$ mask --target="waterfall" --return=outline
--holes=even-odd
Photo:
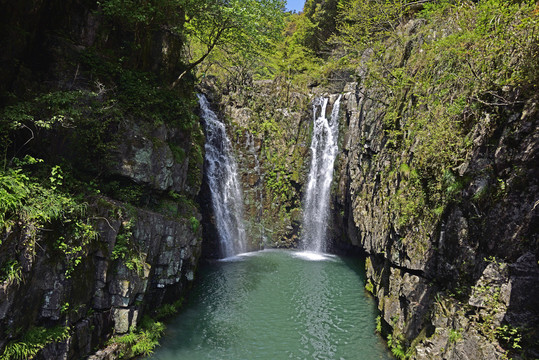
[[[202,118],[206,136],[205,151],[206,173],[211,194],[212,205],[221,249],[221,255],[226,258],[246,251],[246,238],[243,220],[243,198],[237,171],[237,166],[233,156],[231,143],[227,135],[224,123],[220,121],[215,113],[210,109],[208,101],[204,95],[198,94]]]
[[[329,98],[317,98],[313,103],[313,130],[311,148],[312,157],[303,207],[303,243],[306,250],[317,252],[326,252],[326,234],[329,211],[330,192],[333,175],[334,162],[338,152],[338,119],[341,96],[340,94],[333,106],[330,119],[326,119],[326,109]]]

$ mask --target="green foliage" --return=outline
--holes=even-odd
[[[446,169],[443,174],[442,179],[442,184],[444,189],[447,196],[451,198],[457,195],[464,187],[464,179],[461,179],[454,175],[452,171]]]
[[[397,26],[404,15],[405,6],[405,2],[398,0],[380,1],[382,0],[340,0],[338,3],[338,10],[337,27],[340,33],[332,39],[342,47],[354,51],[360,50],[371,45],[377,41],[384,40],[388,37],[393,35]]]
[[[64,138],[72,144],[72,152],[87,159],[83,167],[92,168],[98,167],[107,159],[112,145],[111,124],[119,121],[119,117],[114,104],[103,98],[99,92],[76,90],[74,91],[51,91],[14,104],[3,109],[0,115],[0,137],[5,138],[4,160],[23,151],[38,153],[45,158],[57,155],[49,153],[50,141],[49,136],[54,132],[55,136]],[[14,133],[27,141],[17,148],[10,148]],[[10,161],[4,161],[4,167],[9,165],[14,161],[13,157]]]
[[[146,255],[139,250],[137,245],[133,241],[133,229],[134,223],[132,219],[127,221],[123,221],[120,230],[117,235],[116,242],[113,248],[111,256],[111,260],[119,260],[123,262],[127,268],[135,272],[140,276],[144,276],[145,260]]]
[[[146,44],[141,41],[151,29],[164,28],[186,41],[189,47],[189,53],[192,57],[191,63],[186,65],[184,72],[177,74],[178,78],[172,86],[176,85],[186,73],[203,62],[216,51],[221,53],[209,61],[210,65],[224,59],[237,59],[237,55],[248,61],[259,54],[266,51],[273,46],[273,42],[280,33],[282,23],[284,2],[280,0],[234,0],[230,1],[214,0],[205,1],[191,0],[167,0],[156,2],[141,2],[137,0],[100,0],[102,8],[106,15],[121,22],[138,35],[135,47],[143,48]],[[224,65],[223,69],[231,68]]]
[[[95,96],[95,93],[76,90],[78,91],[58,91],[46,93],[35,97],[29,101],[22,101],[4,108],[1,113],[1,124],[0,131],[13,130],[31,126],[35,129],[50,129],[57,123],[67,127],[82,116],[82,109],[72,106],[88,96]]]
[[[69,311],[70,305],[68,302],[66,302],[62,304],[60,308],[60,312],[61,314],[65,314]]]
[[[376,318],[376,332],[380,334],[382,333],[382,322],[381,317],[379,314]]]
[[[105,119],[111,118],[120,120],[125,117],[135,115],[135,120],[153,126],[164,124],[169,124],[189,132],[198,122],[198,118],[193,111],[196,106],[196,100],[193,94],[180,96],[174,91],[162,86],[162,81],[154,74],[147,72],[125,67],[120,60],[106,58],[93,50],[89,50],[81,54],[80,61],[89,68],[91,75],[97,79],[100,86],[100,94],[103,99],[106,112],[102,115]]]
[[[192,45],[199,45],[193,49],[198,49],[195,62],[203,58],[215,48],[225,48],[231,52],[241,52],[245,54],[253,54],[272,47],[272,42],[278,37],[282,26],[282,22],[284,2],[280,0],[266,0],[262,1],[252,0],[238,0],[226,1],[214,0],[202,2],[195,0],[186,1],[185,8],[187,21],[184,26]]]
[[[26,360],[34,358],[38,353],[42,349],[48,344],[65,340],[71,335],[69,335],[70,327],[58,326],[53,328],[35,327],[30,329],[20,340],[9,342],[5,347],[3,352],[0,356],[0,360]]]
[[[403,344],[403,336],[401,335],[394,337],[390,334],[387,337],[387,343],[389,348],[392,353],[397,359],[402,360],[408,359],[411,355],[410,353],[406,351],[405,347]]]
[[[168,143],[169,147],[172,152],[173,155],[176,162],[182,164],[186,157],[185,149],[173,143]]]
[[[43,186],[37,179],[33,179],[21,169],[9,168],[5,171],[0,172],[0,230],[5,230],[18,223],[22,223],[28,236],[24,244],[26,248],[31,254],[35,252],[35,242],[39,233],[45,225],[55,221],[63,222],[67,231],[66,237],[60,236],[56,247],[62,251],[67,265],[66,275],[67,277],[80,262],[88,244],[97,237],[97,233],[91,224],[84,217],[86,205],[78,202],[75,198],[61,191],[62,181],[61,169],[56,166],[51,169],[50,182],[50,187]]]
[[[69,232],[68,238],[61,236],[56,240],[56,246],[63,254],[67,264],[65,272],[66,278],[70,278],[73,271],[82,261],[82,260],[87,253],[88,246],[90,243],[98,238],[98,233],[92,225],[79,221],[73,223],[69,222],[68,228]]]
[[[163,334],[165,329],[164,324],[151,319],[147,317],[144,317],[138,330],[131,330],[128,334],[121,336],[112,338],[109,342],[109,344],[115,343],[120,344],[123,350],[120,354],[120,359],[129,359],[138,356],[148,356],[152,354],[155,348],[159,345],[158,341]]]
[[[292,186],[287,172],[283,165],[270,169],[266,175],[266,185],[269,190],[273,193],[273,197],[274,201],[287,202],[291,200],[292,190]]]
[[[164,23],[176,23],[180,25],[182,21],[182,12],[185,1],[175,0],[165,0],[148,2],[136,0],[103,0],[98,2],[105,14],[128,26],[133,29],[143,26],[150,28],[157,28]]]
[[[252,80],[281,78],[292,81],[288,85],[292,84],[302,88],[314,82],[323,81],[324,75],[322,69],[324,63],[317,55],[325,55],[325,39],[320,38],[321,32],[329,34],[315,19],[307,17],[305,13],[299,14],[279,14],[278,26],[273,27],[273,34],[266,45],[255,51],[239,51],[226,47],[213,53],[207,60],[207,67],[201,67],[199,73],[203,76],[210,74],[218,77],[219,81],[228,88],[239,89],[252,85]],[[326,13],[319,5],[313,16],[318,17]],[[322,7],[331,6],[331,1],[324,3]]]
[[[118,96],[121,105],[124,112],[136,114],[144,119],[149,119],[153,125],[170,124],[178,127],[184,130],[191,130],[198,119],[191,110],[195,108],[195,103],[194,98],[179,97],[175,92],[160,87],[158,81],[155,76],[148,73],[134,71],[122,69],[118,69],[118,82],[121,91]]]
[[[196,217],[192,216],[189,219],[190,224],[193,231],[195,233],[197,232],[200,226],[200,222],[199,221]]]
[[[147,191],[143,185],[117,181],[109,181],[105,183],[98,186],[104,191],[102,192],[113,198],[133,205],[139,205],[143,202],[143,198],[147,195]]]
[[[388,137],[387,148],[393,150],[396,160],[401,156],[409,162],[398,169],[385,172],[385,181],[395,181],[397,175],[400,180],[399,192],[391,197],[391,208],[398,214],[398,225],[406,235],[403,241],[428,237],[433,225],[440,217],[449,203],[457,200],[470,179],[457,176],[457,169],[471,158],[472,141],[480,128],[488,135],[490,130],[503,119],[502,107],[519,106],[512,89],[531,94],[539,82],[538,62],[532,59],[538,51],[539,35],[537,17],[533,15],[534,2],[513,3],[497,0],[474,2],[429,2],[420,15],[424,20],[415,32],[393,31],[394,25],[401,20],[397,11],[393,17],[396,23],[381,21],[382,28],[365,22],[352,22],[341,26],[350,26],[347,31],[358,38],[349,41],[349,49],[356,49],[358,54],[370,53],[370,61],[364,64],[370,71],[363,79],[365,85],[378,90],[387,102],[384,112],[384,128]],[[502,179],[497,184],[483,187],[473,196],[477,202],[504,197],[505,185]],[[353,29],[352,25],[362,27],[371,27],[372,31]],[[420,51],[410,51],[412,46],[421,47]],[[413,157],[404,153],[413,148]],[[412,223],[415,231],[405,231]],[[391,14],[380,11],[382,17]],[[366,10],[360,16],[369,16]],[[365,44],[360,39],[369,39]],[[422,45],[413,45],[420,40]]]
[[[302,44],[311,50],[319,56],[324,56],[329,49],[326,42],[336,31],[337,10],[338,6],[338,0],[306,0],[303,13],[305,17],[312,25],[310,33],[306,36],[303,37]]]
[[[10,220],[10,218],[17,210],[22,208],[24,201],[30,194],[31,190],[27,185],[29,178],[25,174],[21,173],[21,169],[9,169],[4,172],[0,172],[0,224],[4,228],[10,226],[5,222]]]
[[[374,286],[370,279],[368,279],[365,286],[365,289],[372,294],[374,294]]]
[[[495,333],[500,342],[512,350],[516,350],[522,348],[520,344],[522,339],[521,330],[517,327],[513,327],[507,324],[496,328]]]
[[[9,260],[0,268],[0,282],[5,283],[8,287],[21,282],[23,278],[22,275],[22,269],[19,261],[15,260]]]
[[[181,298],[175,302],[171,304],[166,304],[162,306],[158,309],[157,310],[155,314],[155,319],[157,320],[166,319],[173,315],[174,315],[178,312],[182,305],[184,300],[185,299]]]
[[[317,26],[305,14],[292,14],[287,19],[285,35],[283,40],[278,47],[280,56],[276,59],[278,72],[293,80],[298,85],[309,83],[313,81],[317,77],[321,78],[321,71],[322,61],[315,55],[317,50],[320,50],[320,44],[314,46],[313,42],[320,43],[316,36]]]
[[[454,330],[456,329],[450,329],[449,342],[450,343],[455,343],[461,339],[462,337],[462,329]]]

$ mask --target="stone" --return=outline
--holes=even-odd
[[[181,163],[175,161],[175,156],[168,143],[178,136],[177,132],[167,129],[164,124],[154,128],[145,127],[129,120],[121,130],[124,135],[124,141],[120,143],[115,154],[117,160],[111,164],[111,172],[133,179],[134,182],[149,185],[159,190],[165,191],[172,190],[178,192],[185,190],[185,183],[187,178],[188,162],[187,156]],[[182,148],[187,155],[190,147],[190,143],[172,145],[176,148]]]
[[[128,333],[132,326],[136,326],[137,319],[138,315],[138,310],[121,308],[117,308],[113,310],[112,314],[115,326],[114,325],[114,330],[116,334],[123,334]]]

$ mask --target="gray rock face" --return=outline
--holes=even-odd
[[[538,151],[537,120],[536,102],[529,101],[522,112],[509,115],[510,120],[502,124],[494,137],[477,128],[474,147],[468,161],[459,168],[460,176],[470,179],[458,202],[451,203],[438,221],[404,229],[399,227],[397,214],[391,203],[403,186],[401,177],[387,182],[387,169],[413,157],[413,149],[397,154],[389,150],[381,119],[385,110],[384,100],[375,89],[367,89],[355,83],[346,84],[342,113],[343,117],[342,153],[339,162],[338,185],[335,208],[344,208],[343,229],[335,229],[335,234],[345,231],[352,244],[368,252],[367,277],[372,282],[386,331],[396,337],[403,336],[407,346],[412,346],[411,357],[419,359],[502,359],[506,350],[513,350],[500,333],[512,328],[522,332],[539,326],[537,228]],[[505,194],[498,200],[481,200],[484,193],[492,192],[496,182],[503,182]],[[531,342],[519,344],[525,347],[527,356],[537,357],[536,348]],[[413,234],[414,242],[402,241]],[[486,143],[497,144],[492,150],[487,147]],[[495,167],[497,176],[491,172]]]
[[[215,88],[210,79],[204,84],[204,91],[208,92],[208,98],[226,124],[229,137],[234,147],[244,199],[244,214],[249,241],[248,248],[254,250],[269,246],[291,247],[297,244],[301,217],[301,188],[307,176],[308,166],[310,126],[312,119],[310,102],[312,97],[293,91],[285,81],[254,81],[249,92],[242,89],[233,92]],[[207,218],[211,219],[211,210],[208,205]],[[205,224],[205,232],[210,228],[212,224]],[[207,239],[211,241],[212,235],[208,233]]]
[[[115,20],[107,19],[97,2],[76,0],[71,2],[23,0],[8,6],[1,16],[8,33],[1,45],[0,94],[15,92],[21,100],[31,93],[35,96],[60,92],[95,92],[95,99],[107,104],[106,109],[90,102],[83,105],[70,100],[67,106],[90,122],[96,121],[82,138],[75,134],[86,125],[78,122],[40,134],[45,146],[36,145],[36,151],[46,159],[64,160],[98,181],[100,190],[138,183],[151,199],[151,204],[115,194],[110,195],[146,207],[140,208],[103,197],[83,199],[88,203],[83,219],[97,229],[98,236],[87,243],[69,229],[75,222],[60,215],[55,222],[36,225],[22,220],[0,231],[0,265],[15,259],[21,270],[13,280],[0,282],[0,355],[7,343],[20,339],[32,327],[70,327],[67,340],[45,346],[37,359],[83,359],[103,345],[111,335],[127,333],[145,315],[184,296],[194,277],[201,246],[200,214],[192,203],[200,188],[202,156],[199,146],[201,136],[200,129],[187,121],[137,113],[142,106],[134,106],[135,110],[120,105],[116,95],[128,93],[121,90],[113,95],[106,92],[122,87],[111,77],[91,74],[95,67],[81,59],[91,53],[109,65],[117,64],[119,45],[125,41],[134,46],[123,59],[129,64],[123,70],[151,73],[166,86],[176,77],[185,54],[183,40],[166,29],[147,29],[136,34],[143,45],[135,47],[132,29],[119,29]],[[106,128],[104,138],[91,132],[104,123],[115,124]],[[39,53],[40,67],[30,69],[25,65]],[[85,149],[80,140],[94,137],[96,146]],[[186,105],[184,115],[192,120],[191,107]],[[106,356],[117,358],[117,349],[111,349]],[[147,74],[148,86],[158,85]],[[74,175],[72,180],[88,181]],[[99,119],[92,117],[95,111],[99,112]],[[182,101],[188,97],[187,86]],[[101,151],[96,148],[102,145],[107,149]]]
[[[182,133],[177,130],[171,129],[163,124],[151,129],[143,129],[140,125],[128,120],[122,127],[123,140],[116,149],[115,159],[111,163],[111,173],[125,176],[140,184],[144,184],[162,191],[172,190],[178,192],[184,191],[189,163],[189,158],[185,155],[189,153],[190,143],[189,139],[184,139]]]
[[[49,254],[54,254],[53,244],[44,239],[38,240],[41,245],[29,267],[23,274],[24,282],[19,284],[3,284],[0,293],[0,333],[11,334],[8,329],[36,324],[59,322],[70,326],[70,336],[66,341],[45,347],[40,356],[45,359],[79,359],[103,344],[103,340],[113,334],[123,334],[135,327],[143,314],[150,313],[162,305],[180,299],[186,292],[193,280],[201,250],[201,229],[194,230],[190,218],[170,218],[161,214],[142,209],[136,209],[126,218],[114,214],[127,212],[122,203],[99,197],[93,210],[100,237],[89,245],[88,253],[69,277],[65,277],[65,269],[60,259],[52,259]],[[124,257],[115,255],[126,243],[119,243],[129,224],[131,232]],[[200,220],[200,215],[193,213],[192,217]],[[10,341],[9,334],[4,339]]]

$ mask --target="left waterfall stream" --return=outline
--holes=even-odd
[[[202,120],[206,137],[205,148],[205,169],[211,194],[211,201],[219,240],[221,257],[226,258],[246,252],[246,235],[243,220],[243,198],[237,170],[237,165],[233,155],[232,146],[227,134],[225,125],[211,108],[207,98],[202,94],[198,94]]]

